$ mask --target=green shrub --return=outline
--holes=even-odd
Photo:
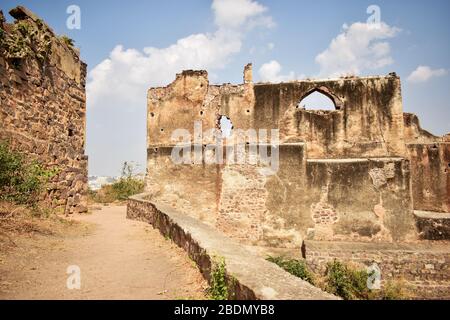
[[[29,21],[22,20],[13,25],[11,32],[0,37],[1,46],[3,47],[5,56],[16,67],[20,67],[21,61],[30,57],[35,57],[41,62],[45,62],[47,59],[51,51],[51,37],[47,30],[36,21],[36,25]]]
[[[132,178],[122,178],[117,182],[111,185],[112,190],[113,192],[116,196],[117,200],[125,200],[129,198],[130,196],[143,192],[144,186],[144,182],[135,178],[130,177]]]
[[[386,281],[386,282],[383,287],[378,293],[376,296],[377,299],[382,300],[402,300],[410,298],[411,295],[406,286],[402,281],[390,280],[391,281]]]
[[[134,173],[134,169],[129,163],[125,162],[122,169],[122,174],[119,180],[113,184],[101,186],[103,187],[97,191],[89,190],[89,197],[93,202],[104,203],[111,203],[115,201],[122,201],[128,199],[130,196],[141,193],[144,191],[145,184],[143,180],[136,177],[136,174]]]
[[[211,284],[209,292],[211,299],[216,300],[228,300],[228,290],[226,276],[226,269],[225,262],[223,258],[213,262],[211,273]]]
[[[366,270],[358,270],[336,260],[327,264],[326,277],[326,290],[331,293],[339,296],[346,300],[355,299],[367,299],[371,298],[371,292],[367,285],[367,280],[370,275]]]
[[[46,169],[37,161],[28,161],[22,154],[10,150],[8,144],[0,142],[0,200],[10,201],[19,204],[26,204],[31,205],[37,202],[44,187],[48,180],[56,174],[58,170],[56,169]]]
[[[66,35],[62,35],[61,37],[60,35],[60,39],[68,46],[73,48],[74,46],[75,41],[67,36]]]
[[[306,281],[314,285],[314,278],[313,273],[309,271],[304,261],[300,260],[292,259],[287,259],[283,257],[273,257],[269,256],[266,260],[276,264],[283,269],[289,273]]]

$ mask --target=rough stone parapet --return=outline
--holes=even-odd
[[[142,194],[132,197],[128,200],[127,213],[127,218],[147,222],[153,225],[153,227],[159,229],[163,236],[169,237],[178,245],[183,248],[196,263],[206,279],[210,282],[212,262],[219,257],[225,259],[229,298],[240,300],[250,299],[273,300],[297,300],[304,299],[325,300],[338,298],[321,290],[302,280],[289,274],[274,264],[252,254],[238,244],[218,232],[213,228],[191,217],[177,212],[171,208],[156,204],[145,199],[149,194]]]

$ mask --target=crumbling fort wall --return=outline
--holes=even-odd
[[[450,140],[447,135],[446,137],[438,137],[433,135],[421,128],[418,118],[412,114],[404,113],[405,131],[405,140],[408,151],[408,156],[411,161],[412,183],[414,206],[416,210],[436,212],[450,212]]]
[[[228,235],[247,244],[282,247],[299,247],[304,239],[381,242],[413,241],[419,239],[413,209],[448,211],[449,189],[447,163],[448,143],[422,130],[415,116],[403,113],[400,78],[393,74],[377,77],[349,77],[332,80],[307,80],[276,84],[252,83],[251,64],[245,67],[243,85],[209,85],[207,71],[185,71],[177,75],[175,81],[166,87],[152,88],[148,91],[148,160],[147,189],[153,201],[164,203],[213,225]],[[275,174],[267,174],[262,164],[237,164],[227,160],[222,164],[210,164],[201,156],[211,151],[206,145],[213,142],[213,137],[202,135],[205,131],[220,127],[219,119],[223,116],[231,120],[234,129],[279,129],[279,140],[275,147],[279,153],[279,167]],[[201,162],[174,164],[170,154],[177,142],[172,136],[174,130],[183,128],[190,134],[189,139],[183,141],[194,155],[198,150]],[[334,101],[336,110],[304,110],[298,102],[316,90]],[[424,161],[425,153],[414,151],[414,145],[424,146],[431,143],[438,145],[440,152],[429,161]],[[438,179],[435,186],[421,173],[425,170]],[[417,194],[431,194],[428,203],[424,196],[415,198]],[[225,138],[225,145],[234,144],[233,140]],[[258,149],[263,146],[266,141],[257,141]],[[201,124],[201,130],[195,127],[195,121]]]
[[[9,12],[17,20],[12,24],[6,23],[2,12],[0,17],[0,140],[7,140],[14,149],[24,152],[38,159],[48,167],[58,168],[58,172],[47,187],[47,199],[53,206],[62,208],[67,213],[87,211],[87,158],[85,151],[86,98],[85,91],[86,64],[80,60],[79,53],[66,39],[59,37],[38,17],[23,7],[17,7]]]

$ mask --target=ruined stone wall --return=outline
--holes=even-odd
[[[147,189],[151,196],[151,200],[158,203],[168,205],[187,215],[193,216],[200,220],[213,226],[234,238],[244,242],[259,245],[290,246],[299,247],[302,239],[300,235],[306,230],[300,212],[307,212],[296,207],[306,195],[302,182],[305,176],[304,144],[280,145],[281,168],[276,175],[266,175],[267,167],[261,164],[239,164],[227,162],[221,165],[217,164],[175,164],[171,157],[172,147],[157,147],[149,149]],[[250,156],[249,148],[244,146],[246,156]],[[292,220],[297,225],[291,226]],[[204,152],[204,146],[199,149]],[[293,170],[296,174],[292,175]]]
[[[409,113],[404,113],[404,139],[406,144],[422,144],[442,142],[444,138],[435,136],[429,132],[421,128],[419,120],[417,115]]]
[[[220,166],[213,164],[208,165],[204,164],[199,165],[195,164],[175,164],[171,158],[172,146],[160,146],[148,149],[148,171],[146,187],[146,191],[152,195],[152,200],[176,208],[181,212],[195,217],[204,222],[214,225],[216,222],[218,211],[218,200],[221,180],[220,177]]]
[[[49,167],[58,168],[58,174],[53,178],[48,186],[47,200],[54,206],[61,208],[67,213],[87,211],[87,157],[85,153],[85,135],[86,107],[85,88],[86,66],[79,58],[79,52],[63,39],[59,37],[39,18],[23,7],[18,7],[9,12],[16,20],[14,24],[6,24],[1,13],[0,18],[0,26],[2,31],[0,45],[0,140],[7,140],[13,148],[30,155]],[[21,44],[13,47],[12,42]]]
[[[404,137],[408,152],[408,157],[411,163],[413,201],[415,210],[438,212],[450,212],[450,142],[443,137],[438,137],[421,128],[418,117],[414,114],[404,113]]]
[[[307,265],[315,272],[322,274],[326,271],[327,263],[336,260],[355,263],[364,268],[376,263],[381,270],[382,287],[390,280],[403,281],[403,286],[408,289],[410,295],[417,298],[450,299],[450,253],[448,245],[442,245],[427,243],[410,245],[406,244],[376,243],[338,242],[314,241],[306,241],[303,249]]]
[[[416,210],[438,212],[450,212],[450,142],[443,137],[438,137],[421,128],[418,117],[414,114],[404,113],[404,137],[408,152],[408,157],[411,161],[412,185],[414,208]]]
[[[403,113],[402,109],[400,79],[393,74],[386,77],[344,78],[336,80],[300,81],[277,84],[255,84],[255,120],[254,125],[259,128],[279,128],[282,141],[296,142],[303,141],[307,143],[308,153],[308,158],[348,158],[394,156],[405,156],[406,152],[403,139]],[[298,104],[302,99],[316,91],[322,93],[330,98],[334,103],[337,110],[329,111],[302,110]]]
[[[380,159],[372,158],[373,159],[331,160],[308,160],[307,168],[308,192],[308,200],[314,225],[308,238],[316,240],[369,241],[383,241],[387,242],[412,240],[416,239],[415,222],[412,212],[413,211],[411,195],[409,161],[399,158],[384,158]]]
[[[448,201],[447,167],[443,167],[446,157],[445,142],[420,128],[417,116],[403,113],[400,80],[394,73],[384,77],[344,78],[333,80],[307,80],[276,84],[252,83],[251,64],[245,67],[243,85],[209,85],[207,71],[185,71],[177,75],[174,82],[164,88],[151,88],[148,92],[148,162],[147,189],[155,201],[168,204],[187,214],[194,215],[242,242],[255,245],[279,247],[299,247],[303,239],[353,241],[415,241],[418,237],[412,208],[427,210],[423,196],[414,197],[428,188],[434,196],[429,199],[442,210]],[[212,136],[205,137],[204,132],[219,127],[220,116],[226,116],[231,120],[234,129],[279,129],[280,141],[276,143],[280,155],[279,168],[275,174],[263,174],[259,165],[225,163],[220,166],[207,163],[175,165],[170,158],[172,147],[181,140],[172,139],[173,130],[183,129],[191,135],[182,143],[203,146],[213,142]],[[323,93],[335,103],[336,110],[330,111],[305,110],[298,106],[301,100],[315,91]],[[413,151],[412,142],[422,145],[431,141],[440,143],[439,168]],[[225,145],[233,145],[233,140],[225,140]],[[430,180],[439,181],[434,187]]]
[[[412,185],[414,204],[414,209],[421,210],[439,212],[450,212],[450,143],[443,142],[441,143],[415,144],[407,144],[411,161]]]
[[[252,107],[254,103],[252,84],[236,85],[227,84],[222,86],[209,85],[207,71],[184,71],[176,76],[175,81],[165,88],[151,88],[148,92],[148,120],[147,125],[148,131],[147,140],[148,148],[163,145],[174,145],[171,136],[175,129],[187,129],[192,135],[191,140],[186,142],[194,142],[194,133],[198,134],[202,132],[194,132],[194,121],[200,121],[204,131],[218,127],[219,115],[226,115],[232,120],[235,128],[245,129],[254,127]],[[208,143],[214,140],[200,139],[201,143]]]
[[[221,172],[221,184],[218,217],[216,227],[228,235],[245,243],[263,246],[286,247],[299,247],[308,225],[308,211],[305,206],[307,194],[305,187],[306,155],[305,145],[302,143],[277,145],[280,159],[278,170],[272,174],[267,174],[268,167],[256,160],[256,165],[251,163],[239,164],[225,164]],[[265,145],[258,145],[259,148]]]
[[[253,84],[247,80],[241,85],[225,84],[221,86],[209,85],[207,71],[185,71],[178,75],[173,83],[164,88],[151,88],[148,93],[148,146],[174,143],[170,139],[173,129],[184,128],[194,133],[194,121],[201,121],[203,130],[217,127],[218,115],[226,115],[232,122],[235,129],[279,129],[281,142],[307,142],[308,158],[348,158],[394,156],[403,156],[407,154],[403,137],[404,123],[401,99],[400,79],[394,75],[383,77],[355,78],[345,78],[337,80],[322,80],[318,81],[308,80],[277,84]],[[330,97],[336,105],[337,111],[323,111],[303,110],[297,107],[299,102],[314,91],[318,91]]]
[[[416,239],[415,222],[412,212],[409,165],[407,161],[400,159],[318,160],[307,160],[305,144],[283,144],[279,146],[280,162],[279,170],[275,174],[267,175],[263,165],[226,163],[222,165],[204,164],[174,164],[171,158],[172,147],[153,148],[149,160],[149,173],[146,190],[151,194],[151,200],[157,203],[166,204],[213,226],[241,242],[254,245],[293,248],[299,247],[305,238],[319,240],[397,241]]]

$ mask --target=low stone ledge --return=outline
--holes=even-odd
[[[419,234],[422,239],[433,240],[450,240],[450,213],[445,212],[441,212],[419,211],[415,210],[414,213],[416,219],[416,223],[419,231]]]
[[[146,194],[141,194],[128,199],[127,218],[148,222],[158,229],[165,236],[169,237],[178,245],[183,248],[196,263],[205,278],[210,281],[212,261],[217,257],[224,258],[226,265],[227,281],[230,299],[293,300],[313,299],[318,300],[339,299],[335,296],[327,293],[303,280],[291,275],[275,265],[251,253],[235,242],[220,233],[211,227],[191,217],[179,213],[171,208],[145,200]]]

